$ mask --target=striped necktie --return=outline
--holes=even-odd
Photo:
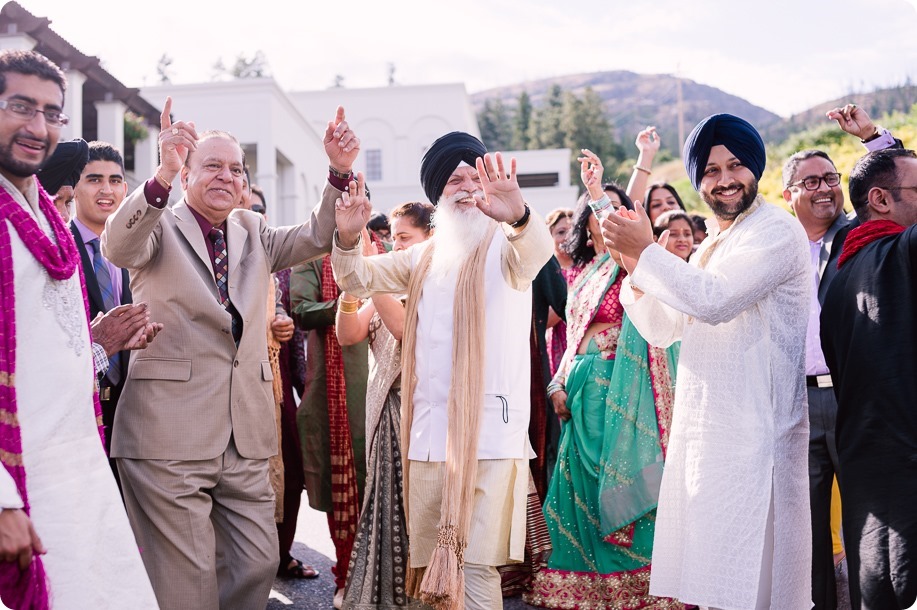
[[[104,309],[107,312],[114,308],[116,304],[113,285],[111,276],[107,262],[102,255],[100,251],[100,242],[98,238],[94,238],[88,242],[93,251],[93,266],[96,279],[101,293]],[[117,385],[121,378],[121,363],[120,352],[109,357],[110,367],[106,374],[106,377],[112,385]]]
[[[214,274],[221,304],[230,314],[232,319],[231,328],[232,335],[237,346],[241,338],[242,327],[241,318],[229,299],[228,290],[228,272],[227,249],[223,231],[213,227],[208,234],[213,246],[214,258],[213,262]]]

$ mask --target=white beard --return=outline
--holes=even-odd
[[[489,228],[494,221],[474,206],[460,206],[457,202],[472,195],[466,192],[458,192],[449,197],[441,197],[432,218],[432,223],[435,229],[432,239],[435,245],[430,271],[431,276],[439,280],[444,279],[463,265],[472,253],[486,236]]]

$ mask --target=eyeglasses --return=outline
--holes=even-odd
[[[24,121],[29,121],[33,119],[37,113],[43,114],[47,125],[53,127],[61,127],[68,124],[69,120],[68,116],[59,110],[51,109],[45,110],[41,110],[29,104],[20,101],[0,100],[0,109],[6,110]]]
[[[814,191],[818,189],[822,181],[829,187],[836,187],[840,182],[840,173],[828,173],[821,177],[813,176],[807,177],[799,181],[790,184],[789,186],[797,186],[801,184],[809,191]]]

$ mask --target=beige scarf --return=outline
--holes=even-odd
[[[447,407],[448,426],[446,449],[446,466],[437,545],[427,568],[407,568],[406,593],[439,610],[461,610],[464,606],[464,551],[467,545],[477,470],[477,449],[480,417],[483,406],[485,333],[484,276],[486,256],[496,228],[495,222],[459,272],[456,285],[453,316],[453,367]],[[423,253],[409,283],[402,343],[402,408],[401,431],[404,480],[403,498],[406,520],[409,524],[409,460],[410,430],[413,419],[413,396],[417,381],[415,374],[415,355],[418,305],[425,279],[429,271],[435,243]]]

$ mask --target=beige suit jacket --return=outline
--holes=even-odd
[[[264,295],[271,273],[328,254],[335,226],[334,202],[342,193],[326,183],[321,203],[302,225],[271,228],[260,214],[235,209],[227,219],[228,281],[229,298],[243,319],[243,333],[237,349],[231,333],[231,316],[220,303],[204,236],[185,199],[162,210],[148,204],[141,184],[108,220],[101,241],[103,255],[118,267],[129,269],[134,301],[148,303],[151,319],[165,326],[148,348],[131,354],[128,377],[116,412],[111,457],[139,459],[200,460],[216,458],[226,450],[231,434],[241,457],[263,460],[277,453],[271,374],[264,325],[267,313]]]

